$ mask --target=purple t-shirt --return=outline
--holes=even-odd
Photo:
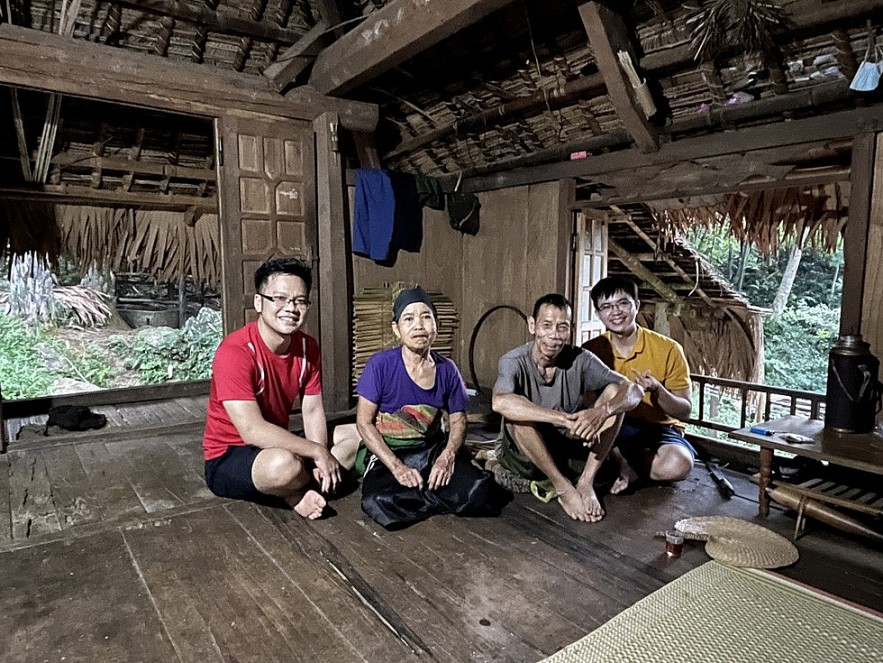
[[[369,401],[379,406],[379,411],[385,413],[395,412],[407,405],[430,405],[450,413],[465,411],[468,403],[468,397],[463,380],[457,367],[452,361],[432,351],[432,356],[436,364],[436,378],[434,386],[429,389],[423,389],[411,379],[404,364],[401,346],[376,353],[368,361],[356,388],[357,393]]]

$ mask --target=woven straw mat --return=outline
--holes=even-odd
[[[757,568],[775,568],[790,565],[797,561],[799,556],[797,548],[784,537],[764,527],[736,518],[721,516],[704,516],[683,519],[675,523],[675,529],[688,534],[708,536],[705,552],[714,559],[735,566]]]
[[[583,638],[546,659],[545,663],[776,663],[879,663],[883,644],[883,617],[861,610],[801,587],[767,572],[730,567],[711,561],[691,571],[646,597]]]

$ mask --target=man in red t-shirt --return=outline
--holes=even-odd
[[[322,492],[334,491],[340,480],[342,467],[328,448],[326,420],[321,391],[319,347],[315,339],[300,331],[310,306],[311,270],[305,263],[292,257],[266,261],[255,273],[254,307],[258,314],[257,320],[230,334],[221,343],[214,358],[204,442],[205,474],[207,485],[216,495],[262,503],[281,496],[300,516],[314,520],[322,515],[327,500],[317,491],[308,487],[313,478],[319,482]],[[289,412],[300,397],[304,437],[288,432]]]

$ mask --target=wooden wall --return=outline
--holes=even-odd
[[[399,280],[418,283],[426,289],[439,291],[451,298],[460,315],[460,326],[455,342],[455,358],[468,384],[472,382],[469,372],[468,347],[473,328],[482,314],[493,306],[504,304],[514,306],[530,315],[533,302],[544,293],[565,290],[571,221],[568,207],[570,191],[568,183],[553,182],[479,194],[481,205],[481,228],[476,236],[465,235],[450,228],[447,213],[424,209],[424,243],[419,255],[401,252],[394,267],[382,267],[365,258],[353,256],[354,291],[357,295],[362,288]],[[504,310],[493,313],[482,326],[475,347],[475,368],[481,386],[490,390],[496,377],[498,359],[505,352],[528,339],[526,326],[515,312]]]

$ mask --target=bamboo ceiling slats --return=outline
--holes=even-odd
[[[378,351],[396,346],[398,342],[392,330],[392,317],[393,303],[400,292],[415,285],[401,282],[375,287],[365,287],[353,299],[353,359],[352,382],[354,388],[369,358]],[[453,352],[453,340],[459,324],[459,316],[451,300],[442,293],[426,290],[437,311],[438,334],[432,349],[449,358]]]

